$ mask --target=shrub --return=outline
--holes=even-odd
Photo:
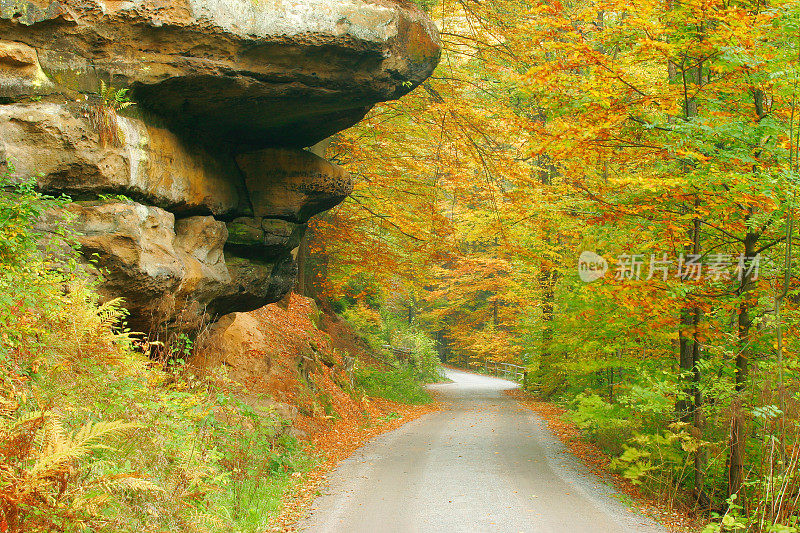
[[[630,420],[619,406],[607,402],[598,395],[581,393],[577,395],[570,404],[570,410],[567,417],[603,448],[608,452],[614,454],[620,452],[630,433]]]
[[[688,423],[672,423],[666,431],[653,434],[636,434],[624,448],[624,452],[612,461],[610,466],[620,472],[635,484],[640,484],[654,491],[684,484],[692,474],[691,464],[692,454],[702,444],[688,432]]]
[[[385,309],[378,311],[360,304],[346,310],[343,316],[375,352],[385,352],[384,346],[386,345],[411,351],[410,369],[415,379],[427,383],[434,382],[441,379],[440,362],[435,343],[424,331],[414,324],[397,317]],[[398,360],[393,362],[399,364]]]

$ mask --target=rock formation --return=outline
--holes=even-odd
[[[104,273],[103,292],[109,297],[124,296],[137,330],[161,324],[192,324],[234,311],[247,311],[278,300],[291,289],[297,271],[293,255],[310,217],[341,202],[353,189],[347,172],[305,149],[360,120],[375,103],[400,97],[429,77],[439,58],[439,40],[435,27],[419,8],[402,0],[95,0],[32,1],[0,0],[0,160],[9,162],[17,178],[34,176],[41,191],[70,195],[75,201],[66,209],[79,234],[83,251]],[[58,223],[51,215],[43,225]]]

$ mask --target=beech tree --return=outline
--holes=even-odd
[[[666,492],[676,485],[698,509],[728,510],[754,530],[787,521],[797,497],[797,367],[797,285],[794,254],[798,132],[797,94],[800,8],[793,2],[691,0],[678,2],[576,2],[503,0],[489,3],[442,2],[431,10],[442,30],[446,54],[433,78],[401,102],[380,106],[336,144],[340,161],[357,173],[358,188],[323,227],[331,264],[332,295],[354,275],[368,275],[413,297],[414,319],[436,336],[450,360],[479,367],[486,361],[511,361],[528,365],[531,389],[593,414],[582,418],[595,434],[619,426],[607,447],[628,477]],[[609,261],[607,275],[589,284],[578,277],[577,261],[581,252],[592,251]],[[769,456],[762,446],[768,436],[776,452]],[[668,481],[655,472],[671,472]]]

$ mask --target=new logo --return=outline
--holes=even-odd
[[[589,283],[603,277],[608,270],[608,263],[605,258],[591,251],[584,251],[579,255],[578,268],[579,278],[583,281]]]

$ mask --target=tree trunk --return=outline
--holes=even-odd
[[[542,317],[540,363],[541,369],[548,370],[552,368],[552,353],[553,327],[555,306],[554,301],[555,286],[558,279],[558,273],[553,269],[548,260],[542,260],[539,282],[541,293],[541,299]],[[542,185],[551,187],[558,170],[547,155],[539,155],[539,179]],[[554,235],[548,234],[546,238],[549,242]]]
[[[691,423],[693,418],[692,412],[693,394],[693,381],[689,376],[694,373],[694,337],[692,333],[697,325],[696,321],[697,317],[696,309],[683,309],[680,314],[679,335],[679,367],[681,384],[679,397],[676,403],[676,415],[677,419],[683,422]]]
[[[543,367],[545,363],[549,364],[551,359],[551,348],[553,337],[554,305],[554,300],[555,276],[549,268],[543,268],[539,279],[542,292],[542,318],[541,341],[541,360]]]
[[[740,300],[737,321],[737,351],[735,365],[735,395],[733,403],[730,438],[730,453],[728,461],[728,495],[739,495],[744,481],[744,467],[747,438],[746,433],[745,405],[748,388],[747,384],[752,356],[751,330],[753,323],[751,312],[756,303],[754,271],[747,262],[748,258],[755,261],[757,243],[761,236],[761,232],[751,231],[745,234],[743,254],[744,260],[740,267],[740,282],[737,294]],[[764,119],[763,94],[759,89],[753,92],[754,110],[759,120]],[[755,213],[750,207],[744,222],[749,222]],[[758,169],[754,165],[753,172],[756,173]]]
[[[701,443],[704,429],[703,398],[700,388],[701,378],[700,362],[701,354],[698,330],[702,316],[702,312],[696,303],[681,311],[679,331],[679,363],[681,375],[681,397],[676,403],[677,416],[681,421],[691,425],[691,434]],[[671,81],[680,81],[683,86],[683,119],[688,121],[700,115],[696,96],[698,89],[708,83],[704,62],[684,55],[679,65],[672,61],[668,62],[668,74]],[[695,499],[702,507],[709,501],[704,489],[705,478],[704,474],[707,463],[707,452],[700,445],[694,453],[693,470],[693,489]],[[700,199],[695,195],[692,211],[694,216],[692,226],[689,232],[690,244],[685,247],[685,254],[699,256],[701,251],[700,234],[701,221],[698,212]],[[696,166],[694,160],[682,160],[680,165],[686,175]]]
[[[614,367],[612,366],[608,368],[608,375],[609,397],[609,403],[614,404]]]
[[[701,318],[701,311],[695,302],[691,307],[681,310],[679,330],[679,368],[681,375],[681,396],[676,403],[676,411],[679,420],[691,424],[694,419],[694,411],[701,407],[696,403],[700,376],[698,365],[700,353],[697,331]],[[692,228],[689,232],[690,242],[684,249],[686,255],[699,256],[701,250],[700,235],[700,220],[697,214],[699,200],[695,198],[693,208],[694,218]]]
[[[730,441],[730,452],[728,464],[728,496],[740,493],[744,479],[744,465],[746,444],[744,407],[751,354],[750,332],[752,325],[751,309],[754,304],[754,282],[752,272],[748,272],[746,265],[740,275],[741,279],[738,293],[741,300],[738,308],[737,329],[737,352],[735,364],[735,394],[731,424]],[[755,256],[756,245],[759,235],[754,233],[748,233],[744,240],[744,258],[751,258]]]
[[[693,436],[698,440],[698,446],[694,456],[694,482],[693,493],[695,500],[701,507],[706,508],[710,505],[710,499],[705,490],[705,472],[708,462],[708,451],[702,444],[705,425],[704,402],[701,386],[701,371],[700,366],[702,354],[697,328],[702,320],[702,311],[696,307],[693,319],[695,326],[692,345],[692,371],[690,391],[692,395],[693,406],[691,420]]]
[[[299,244],[297,254],[297,259],[298,275],[296,287],[296,291],[299,295],[306,296],[307,279],[306,268],[308,249],[308,230],[306,230]]]

